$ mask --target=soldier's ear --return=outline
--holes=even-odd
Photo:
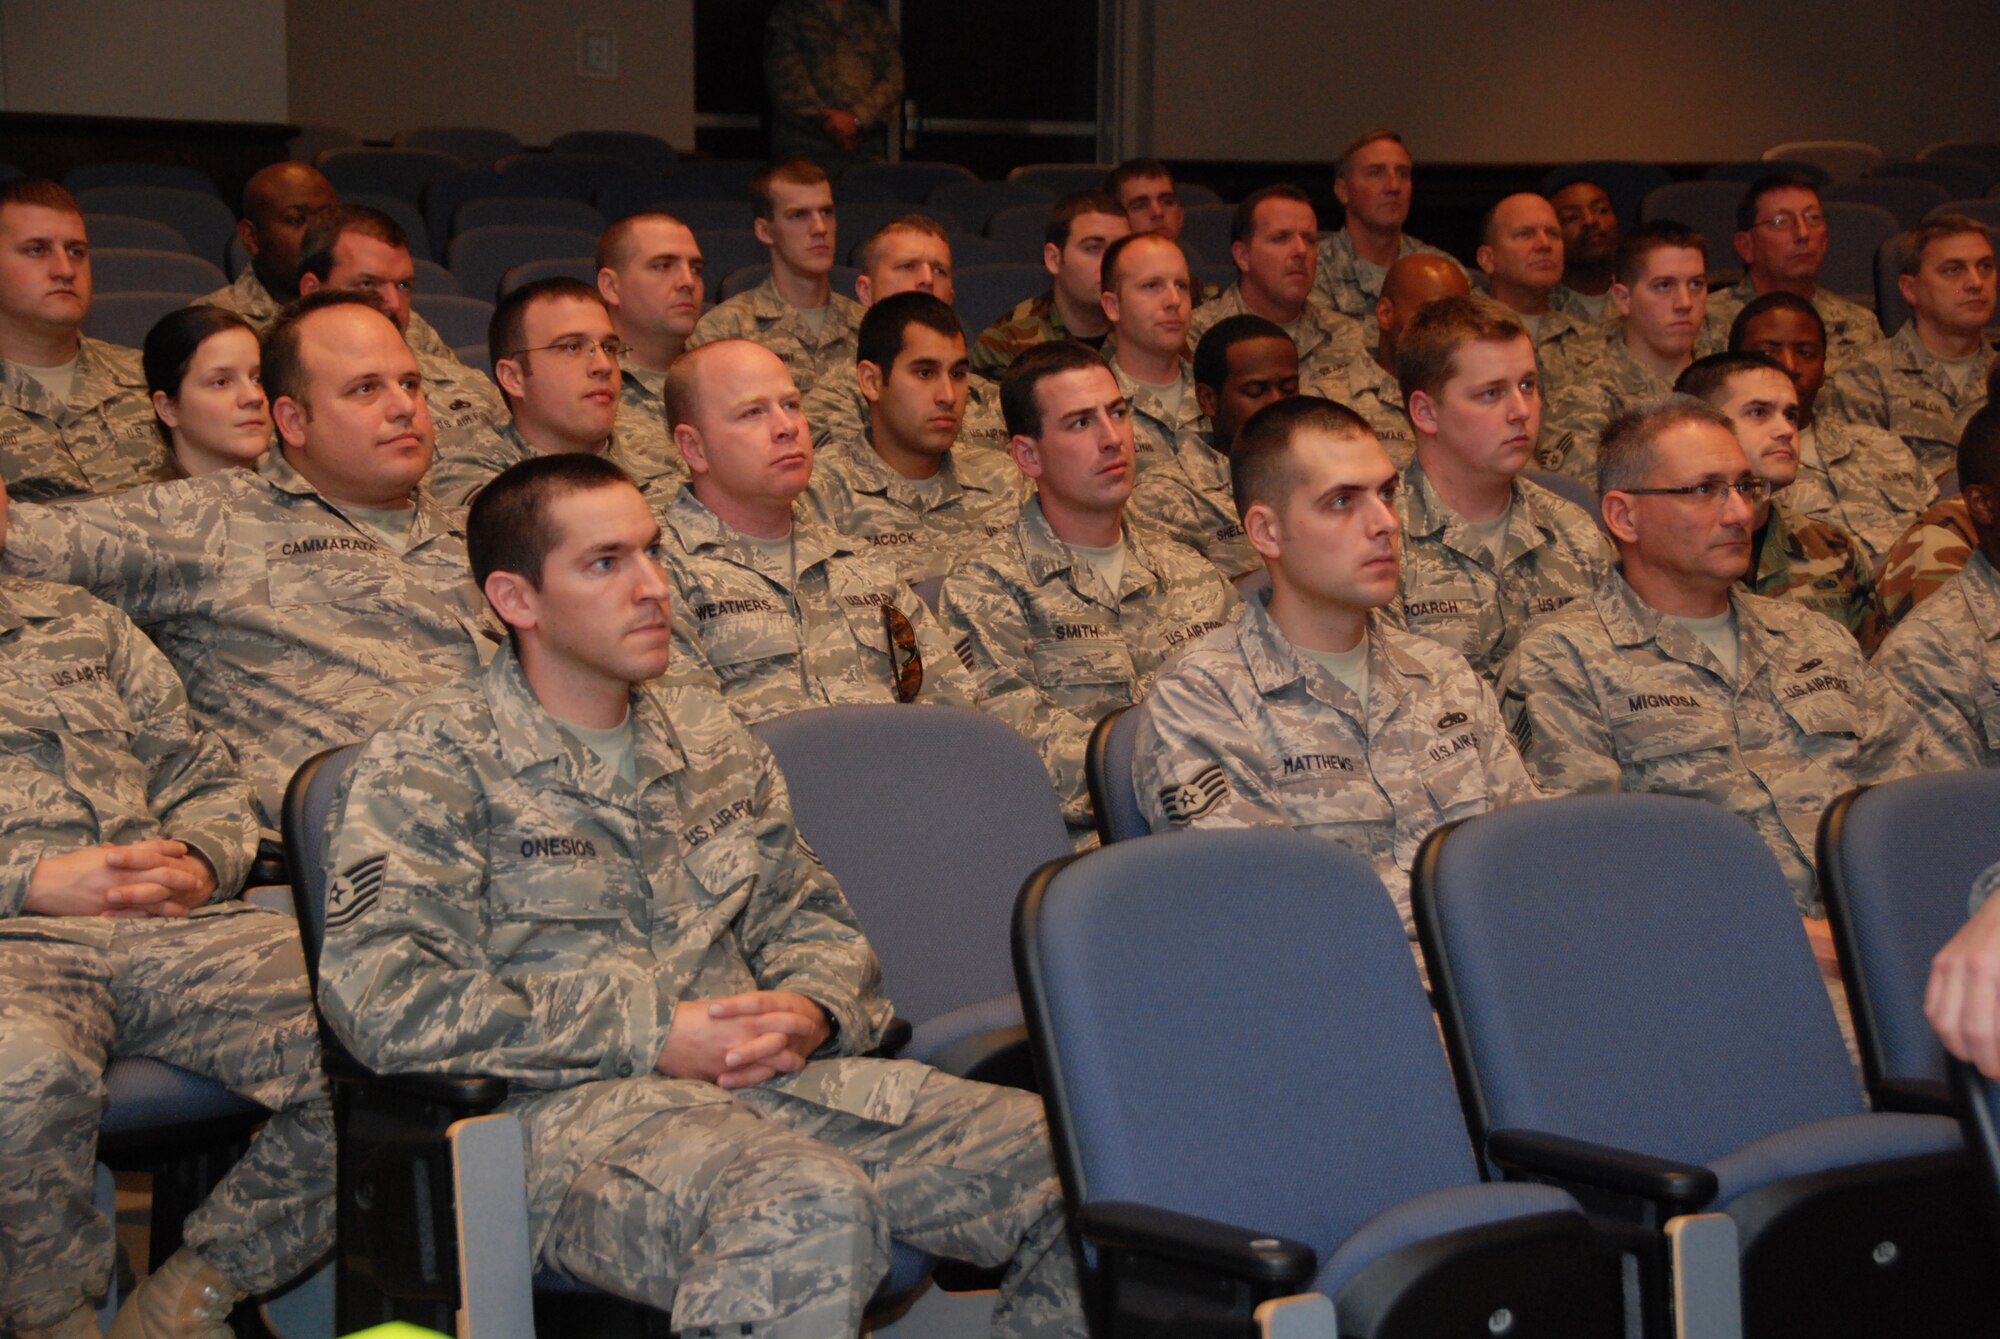
[[[1245,537],[1251,545],[1268,563],[1282,557],[1282,530],[1277,512],[1266,502],[1259,500],[1251,504],[1244,514],[1243,522]]]
[[[595,279],[596,286],[600,295],[608,306],[615,307],[619,301],[618,282],[617,272],[608,266],[598,269]]]
[[[1495,252],[1493,246],[1482,244],[1475,250],[1475,265],[1490,278],[1493,272],[1495,258]]]
[[[857,386],[866,401],[872,405],[881,397],[884,377],[882,370],[876,363],[868,360],[857,361],[856,370]]]
[[[506,394],[516,400],[523,398],[525,394],[525,379],[523,369],[519,361],[512,358],[498,358],[493,361],[494,379]]]
[[[1962,492],[1969,513],[1982,537],[1993,530],[2000,517],[2000,495],[1992,486],[1984,484],[1969,484],[1963,487]]]
[[[1060,272],[1062,249],[1053,243],[1045,243],[1043,257],[1046,270],[1053,276]]]
[[[238,220],[236,227],[236,235],[246,254],[254,258],[258,253],[256,226],[247,218]]]
[[[1904,302],[1912,307],[1916,306],[1917,275],[1899,275],[1897,281],[1898,291]]]
[[[761,218],[753,218],[753,233],[758,241],[767,247],[774,244],[770,220]]]
[[[1100,305],[1108,321],[1115,322],[1120,319],[1120,304],[1118,296],[1115,291],[1105,290],[1100,292],[1099,297]]]
[[[1215,389],[1196,382],[1194,388],[1198,406],[1203,415],[1213,420],[1219,406],[1219,395]]]
[[[151,397],[151,403],[157,417],[170,429],[179,428],[177,406],[174,400],[164,391],[154,391]]]
[[[854,282],[855,299],[865,308],[873,305],[872,284],[868,275],[864,273],[857,273]]]
[[[530,629],[538,624],[534,587],[521,575],[505,571],[493,571],[488,574],[483,589],[487,598],[503,622],[516,629]]]
[[[1411,391],[1407,399],[1406,410],[1414,428],[1427,436],[1436,436],[1440,430],[1436,404],[1429,392],[1421,389]]]
[[[305,440],[305,425],[307,415],[302,403],[290,396],[281,396],[271,402],[270,410],[274,427],[279,435],[281,444],[287,447],[303,447]]]
[[[1603,495],[1599,505],[1606,529],[1615,540],[1628,544],[1635,542],[1639,536],[1631,496],[1614,490]]]
[[[1733,244],[1734,250],[1739,259],[1747,266],[1752,262],[1754,252],[1752,235],[1748,232],[1739,231],[1734,235]]]
[[[673,442],[692,474],[707,474],[709,468],[705,453],[705,444],[698,429],[691,424],[683,423],[673,429]]]
[[[1608,291],[1613,304],[1621,316],[1629,316],[1631,311],[1631,289],[1621,282],[1614,282]]]
[[[1039,456],[1038,442],[1034,438],[1015,433],[1010,440],[1010,449],[1017,466],[1027,478],[1039,480],[1043,472]]]
[[[1249,246],[1247,242],[1236,241],[1231,243],[1230,249],[1231,259],[1240,274],[1247,272],[1248,268]]]

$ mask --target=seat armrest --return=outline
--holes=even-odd
[[[876,1047],[867,1054],[879,1058],[894,1058],[909,1044],[915,1029],[909,1020],[895,1015],[885,1027]]]
[[[1956,1114],[1947,1082],[1904,1077],[1878,1079],[1871,1092],[1875,1111],[1913,1114],[1952,1116]]]
[[[483,1114],[497,1108],[508,1094],[507,1080],[483,1075],[462,1075],[422,1072],[379,1074],[369,1069],[337,1046],[323,1048],[322,1067],[333,1082],[377,1089],[417,1100],[459,1108],[466,1115]]]
[[[1115,1202],[1086,1205],[1077,1214],[1077,1229],[1084,1240],[1101,1249],[1130,1252],[1246,1282],[1295,1290],[1310,1281],[1319,1266],[1313,1247],[1229,1224],[1136,1203]]]
[[[1710,1169],[1548,1132],[1517,1129],[1494,1129],[1488,1134],[1487,1153],[1492,1162],[1507,1172],[1520,1172],[1652,1201],[1673,1213],[1695,1212],[1713,1200],[1719,1189],[1717,1178]]]
[[[1026,1026],[1012,1025],[969,1035],[943,1048],[930,1060],[934,1067],[958,1077],[1034,1091],[1035,1084]]]

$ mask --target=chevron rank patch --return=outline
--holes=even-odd
[[[1229,793],[1229,784],[1220,763],[1210,763],[1185,782],[1162,788],[1159,795],[1163,811],[1173,826],[1184,826],[1212,812]]]
[[[373,906],[377,898],[386,867],[386,855],[379,855],[357,862],[339,874],[327,892],[325,924],[327,929],[336,929],[347,925]]]

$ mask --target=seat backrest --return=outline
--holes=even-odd
[[[1870,143],[1848,140],[1803,140],[1778,144],[1766,150],[1763,156],[1767,162],[1800,161],[1812,163],[1824,171],[1831,182],[1850,182],[1862,178],[1882,164],[1887,157],[1881,149]]]
[[[1948,140],[1927,145],[1917,156],[1924,160],[1944,158],[1965,160],[1981,164],[2000,178],[2000,140]]]
[[[453,347],[453,354],[462,363],[481,372],[490,379],[493,375],[492,361],[488,345],[483,343],[462,345]]]
[[[163,186],[127,185],[93,187],[76,195],[85,213],[109,213],[153,220],[176,230],[196,256],[218,267],[224,263],[228,242],[235,232],[234,213],[213,193]]]
[[[1873,261],[1882,244],[1904,230],[1894,213],[1878,204],[1837,200],[1822,200],[1827,220],[1828,250],[1818,281],[1824,289],[1871,304],[1874,290]]]
[[[1878,175],[1864,179],[1836,181],[1822,188],[1821,195],[1824,202],[1856,202],[1873,204],[1888,210],[1903,229],[1914,227],[1928,211],[1947,202],[1951,195],[1935,181],[1911,177]]]
[[[1005,263],[1007,257],[1000,247],[982,234],[962,231],[951,231],[948,238],[954,269],[977,264]]]
[[[197,296],[210,293],[228,282],[218,265],[183,251],[151,250],[132,248],[105,247],[93,248],[90,256],[93,283],[98,293],[142,291],[179,292]]]
[[[414,307],[439,334],[447,346],[485,343],[495,304],[476,298],[454,295],[416,293],[413,302]]]
[[[1738,160],[1713,164],[1704,174],[1706,180],[1736,181],[1747,185],[1765,176],[1781,173],[1795,173],[1810,177],[1817,183],[1823,184],[1830,179],[1827,171],[1816,163],[1803,160],[1777,160],[1762,158],[1750,160]]]
[[[125,215],[102,213],[87,213],[84,217],[86,235],[92,247],[132,248],[193,254],[187,242],[174,227],[154,220]]]
[[[990,715],[959,708],[882,704],[816,708],[762,721],[753,730],[771,749],[786,780],[799,830],[843,887],[883,965],[885,985],[900,1014],[918,1023],[960,1007],[1013,993],[1007,928],[1015,891],[1034,868],[1070,850],[1058,797],[1032,744]]]
[[[1931,210],[1930,217],[1947,214],[1965,215],[1990,228],[2000,227],[2000,199],[1961,199],[1949,201]]]
[[[924,202],[933,190],[947,184],[977,180],[975,174],[968,168],[949,162],[906,161],[856,164],[841,174],[836,190],[842,207],[855,200],[896,201],[912,205]]]
[[[220,192],[207,172],[186,165],[149,162],[113,161],[79,164],[64,174],[62,185],[73,194],[103,186],[153,186],[195,191],[221,200]]]
[[[985,235],[1002,248],[1009,259],[1017,263],[1041,264],[1051,212],[1050,206],[1038,202],[1001,208],[988,217]]]
[[[447,251],[448,267],[464,286],[467,295],[488,300],[497,299],[500,280],[508,269],[533,260],[594,254],[596,235],[580,229],[557,227],[494,225],[469,230],[453,237]]]
[[[1522,477],[1582,508],[1602,528],[1601,510],[1595,489],[1589,484],[1573,476],[1552,471],[1526,470]]]
[[[1981,197],[1995,183],[1996,175],[1992,169],[1977,161],[1942,157],[1931,159],[1899,159],[1886,161],[1870,175],[1879,177],[1908,178],[1930,181],[1944,188],[1949,199]]]
[[[500,159],[522,151],[522,142],[511,133],[496,128],[472,126],[424,126],[397,132],[392,141],[396,147],[434,150],[452,155],[469,168],[487,168]]]
[[[1134,745],[1139,717],[1137,707],[1119,708],[1098,721],[1091,734],[1086,749],[1086,778],[1099,840],[1105,845],[1146,835],[1151,831],[1138,801],[1133,782]]]
[[[768,263],[769,250],[747,226],[740,228],[693,228],[702,254],[709,302],[719,301],[718,291],[723,280],[732,273],[749,266]]]
[[[326,868],[328,816],[344,782],[346,774],[363,745],[356,743],[318,753],[301,765],[288,786],[281,808],[282,834],[307,969],[317,995],[319,959],[324,940],[327,884]]]
[[[1367,863],[1335,842],[1279,828],[1160,834],[1093,851],[1038,874],[1023,891],[1015,922],[1015,958],[1044,1098],[1070,1204],[1135,1201],[1301,1239],[1325,1255],[1376,1212],[1417,1195],[1478,1179],[1424,992],[1393,902]]]
[[[597,267],[594,255],[572,257],[552,257],[512,267],[503,274],[499,290],[502,297],[523,285],[544,279],[558,277],[571,278],[595,286]]]
[[[552,152],[620,158],[662,174],[674,171],[679,161],[678,151],[667,140],[647,133],[628,131],[574,131],[557,137],[549,143]]]
[[[1623,226],[1629,230],[1641,219],[1641,202],[1651,190],[1669,183],[1671,178],[1668,172],[1657,164],[1624,160],[1596,160],[1559,165],[1544,175],[1541,194],[1552,196],[1564,187],[1579,181],[1589,181],[1604,190]]]
[[[987,222],[998,210],[1012,206],[1040,204],[1045,212],[1057,197],[1048,188],[1031,183],[976,181],[957,181],[935,186],[925,202],[933,207],[945,210],[962,220],[967,228],[983,231]]]
[[[715,229],[750,232],[754,221],[752,207],[747,200],[702,199],[681,201],[661,200],[648,202],[646,209],[657,209],[672,214],[699,236]]]
[[[2000,1084],[1983,1076],[1969,1064],[1954,1060],[1951,1064],[1951,1080],[1967,1147],[1977,1167],[1989,1219],[1996,1232],[2000,1232]]]
[[[430,230],[420,209],[412,202],[393,195],[366,193],[343,195],[343,203],[367,206],[390,216],[404,229],[413,258],[421,260],[437,260],[437,255]]]
[[[541,194],[533,184],[523,179],[504,179],[489,167],[456,171],[428,182],[423,189],[422,212],[427,233],[433,240],[436,252],[441,257],[447,253],[450,240],[459,227],[456,221],[464,206],[474,200],[512,196],[534,197]]]
[[[1037,163],[1017,166],[1009,172],[1006,181],[1031,183],[1045,187],[1059,197],[1078,192],[1102,190],[1109,174],[1117,165],[1108,163]]]
[[[390,194],[416,205],[422,201],[424,187],[433,180],[465,170],[463,163],[456,156],[432,150],[358,146],[329,149],[319,155],[319,166],[344,200],[353,194]]]
[[[1911,319],[1911,306],[1900,296],[1899,277],[1905,248],[1902,244],[1902,233],[1885,241],[1878,249],[1874,260],[1875,308],[1878,323],[1886,335],[1893,336]]]
[[[413,257],[414,277],[412,291],[416,294],[436,294],[458,296],[466,295],[463,284],[444,266],[426,258]]]
[[[903,200],[869,199],[850,201],[838,199],[836,245],[838,256],[858,265],[859,248],[881,227],[899,218],[914,215],[928,216],[949,231],[957,226],[956,218],[941,216],[942,212]]]
[[[1714,270],[1726,265],[1733,254],[1731,247],[1736,228],[1735,209],[1748,186],[1746,182],[1722,180],[1672,182],[1648,192],[1641,205],[1641,216],[1646,221],[1669,219],[1682,223],[1701,233],[1707,244],[1710,267]]]
[[[148,290],[96,294],[82,324],[83,332],[92,338],[131,348],[142,348],[147,334],[163,316],[190,305],[193,296],[185,292]]]
[[[1915,776],[1871,787],[1837,800],[1822,821],[1819,842],[1820,882],[1839,946],[1865,1072],[1871,1085],[1884,1077],[1945,1081],[1946,1055],[1922,1010],[1932,957],[1968,918],[1967,894],[1980,874],[2000,861],[2000,771],[1979,770]]]
[[[1862,1096],[1786,880],[1766,844],[1748,824],[1721,807],[1687,797],[1624,793],[1552,799],[1503,809],[1438,830],[1422,847],[1413,874],[1413,904],[1434,991],[1476,1143],[1495,1127],[1539,1129],[1700,1165],[1777,1130],[1863,1110]]]
[[[459,205],[453,223],[453,232],[462,232],[475,227],[493,225],[521,225],[566,227],[594,233],[603,231],[605,220],[594,205],[568,198],[531,196],[477,197]]]
[[[697,159],[683,161],[663,179],[661,198],[680,200],[693,199],[717,199],[748,200],[750,182],[765,164],[758,159]]]
[[[1225,203],[1218,191],[1198,183],[1176,180],[1175,185],[1175,193],[1180,203],[1186,208],[1217,205]]]
[[[1231,232],[1236,206],[1223,204],[1185,206],[1182,242],[1193,246],[1204,263],[1231,264]]]
[[[961,266],[954,277],[955,291],[953,305],[962,322],[969,342],[975,342],[986,327],[1006,316],[1009,311],[1021,302],[1048,290],[1051,283],[1046,269],[1038,264],[991,264]]]

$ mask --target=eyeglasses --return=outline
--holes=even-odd
[[[1796,213],[1787,211],[1775,214],[1767,219],[1754,222],[1752,227],[1775,233],[1791,233],[1800,222],[1810,231],[1816,231],[1826,226],[1826,217],[1821,210],[1808,210]]]
[[[1752,478],[1732,481],[1710,479],[1684,486],[1647,488],[1624,488],[1609,490],[1636,496],[1683,496],[1717,507],[1732,493],[1753,505],[1760,504],[1770,496],[1771,488],[1766,480]]]
[[[617,364],[628,345],[613,335],[601,341],[587,337],[574,337],[558,341],[550,345],[521,349],[503,356],[514,359],[533,352],[548,351],[558,352],[570,359],[581,360],[589,359],[601,350],[610,361]]]

